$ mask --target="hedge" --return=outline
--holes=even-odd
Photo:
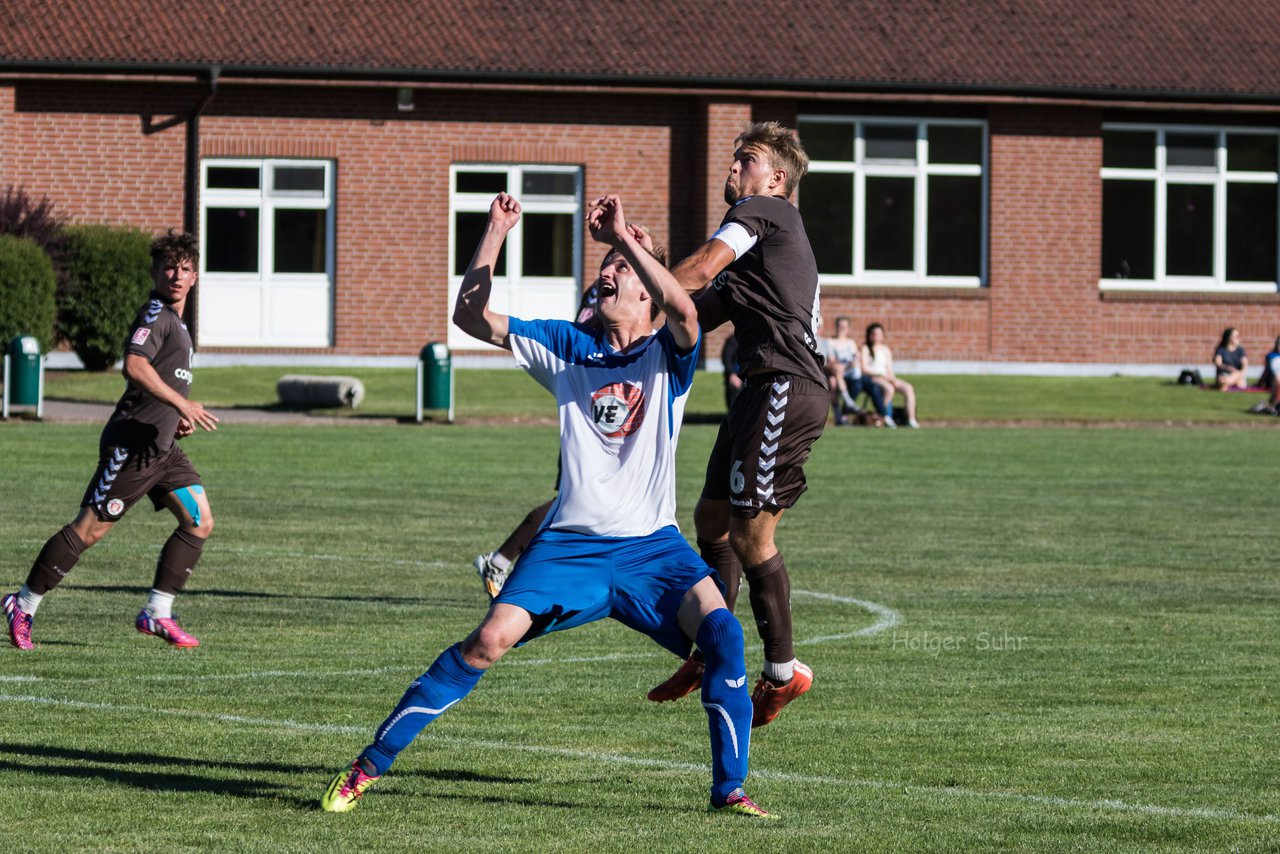
[[[0,350],[16,335],[32,335],[39,341],[42,352],[48,352],[55,338],[56,300],[56,277],[50,257],[33,239],[0,234]]]
[[[150,235],[139,229],[98,225],[71,226],[65,230],[67,252],[65,289],[60,298],[58,318],[61,335],[78,355],[88,370],[107,370],[123,357],[125,341],[133,321],[153,287],[150,271]]]

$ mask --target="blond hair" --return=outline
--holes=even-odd
[[[752,147],[766,152],[771,166],[775,169],[781,169],[787,174],[783,189],[786,196],[791,196],[800,181],[808,171],[809,159],[801,144],[797,132],[774,121],[767,121],[750,124],[735,140],[735,148]]]

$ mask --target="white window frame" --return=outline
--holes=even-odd
[[[1099,174],[1103,180],[1141,180],[1153,182],[1155,186],[1154,280],[1101,278],[1098,287],[1105,291],[1162,291],[1230,293],[1275,293],[1280,287],[1280,216],[1277,231],[1277,281],[1234,281],[1226,279],[1227,203],[1227,183],[1279,183],[1280,172],[1229,171],[1227,167],[1227,135],[1280,135],[1280,129],[1254,126],[1186,125],[1106,122],[1102,127],[1104,131],[1127,131],[1154,132],[1156,136],[1155,168],[1102,167]],[[1213,276],[1167,276],[1167,193],[1170,185],[1208,185],[1214,187]],[[1167,168],[1166,137],[1170,134],[1216,134],[1217,142],[1214,168],[1202,170]]]
[[[949,119],[918,117],[859,117],[801,114],[797,122],[853,125],[855,148],[853,161],[811,160],[808,173],[846,173],[854,176],[854,197],[853,274],[820,273],[823,285],[829,285],[980,288],[986,283],[988,274],[989,182],[987,178],[989,156],[989,131],[987,121],[978,119]],[[928,181],[931,176],[968,176],[981,178],[979,275],[975,276],[927,276],[928,224]],[[909,177],[915,179],[914,245],[913,268],[908,271],[867,269],[866,264],[866,181],[867,177]],[[982,133],[980,164],[933,164],[929,162],[927,129],[929,125],[977,127]],[[864,127],[902,125],[916,126],[916,158],[914,163],[866,162]],[[799,193],[803,200],[804,185],[802,180]]]
[[[465,265],[475,247],[457,247],[456,213],[487,213],[494,199],[495,193],[469,193],[456,191],[458,172],[506,174],[508,191],[520,201],[523,217],[506,237],[506,270],[503,276],[494,276],[491,308],[499,313],[520,315],[518,306],[512,311],[511,300],[523,283],[552,288],[560,284],[572,289],[572,305],[561,319],[572,320],[582,293],[583,271],[582,266],[583,242],[581,225],[584,214],[584,169],[578,165],[525,163],[519,164],[479,163],[451,163],[449,175],[448,252],[449,287],[448,312],[449,346],[475,350],[499,349],[465,334],[452,323],[453,309],[463,277],[454,273],[458,266],[457,251],[466,252]],[[522,274],[524,217],[528,214],[569,214],[573,219],[572,277],[535,277]],[[525,171],[573,174],[575,185],[573,202],[563,196],[524,196],[519,192]]]
[[[268,288],[268,281],[285,285],[317,286],[323,283],[328,290],[327,322],[323,334],[281,339],[268,336],[256,343],[208,336],[201,330],[201,344],[209,346],[315,347],[333,347],[334,323],[336,209],[334,183],[335,165],[333,160],[281,158],[204,158],[201,162],[200,236],[201,259],[200,272],[202,279],[213,277],[224,282],[250,284]],[[207,272],[207,213],[210,208],[256,208],[259,212],[259,264],[256,273]],[[325,210],[326,270],[322,273],[275,273],[274,215],[276,208]],[[276,167],[324,168],[323,191],[317,196],[305,191],[274,191],[269,187]],[[208,188],[208,169],[221,167],[242,168],[255,165],[260,171],[259,189]]]

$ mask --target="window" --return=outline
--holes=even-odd
[[[524,318],[573,318],[582,289],[582,171],[578,166],[458,164],[451,168],[450,300],[447,308],[451,316],[458,289],[487,221],[489,208],[497,192],[509,192],[520,201],[523,215],[509,234],[495,266],[491,305],[496,311]],[[450,324],[449,346],[476,349],[486,347]]]
[[[1274,292],[1279,275],[1277,249],[1280,240],[1280,201],[1277,196],[1280,136],[1275,130],[1108,124],[1103,127],[1102,289]]]
[[[205,160],[203,164],[202,221],[202,284],[200,300],[200,339],[203,344],[230,346],[331,346],[331,319],[333,252],[333,165],[327,161],[277,160]]]
[[[824,284],[889,284],[931,286],[980,286],[986,277],[986,126],[981,121],[962,120],[864,119],[822,116],[802,116],[797,126],[810,159],[810,171],[800,184],[799,205]]]

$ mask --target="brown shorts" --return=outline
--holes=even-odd
[[[186,486],[201,485],[201,478],[182,449],[175,443],[169,450],[151,455],[117,446],[103,448],[98,468],[86,491],[81,503],[81,507],[91,507],[100,521],[115,522],[124,516],[128,509],[145,495],[150,498],[156,510],[164,509],[164,496]]]
[[[806,379],[790,375],[767,374],[748,377],[721,427],[707,465],[702,497],[711,500],[729,500],[734,516],[752,518],[763,509],[784,509],[793,506],[807,487],[803,469],[813,443],[821,434],[825,425],[830,394],[825,386]]]

